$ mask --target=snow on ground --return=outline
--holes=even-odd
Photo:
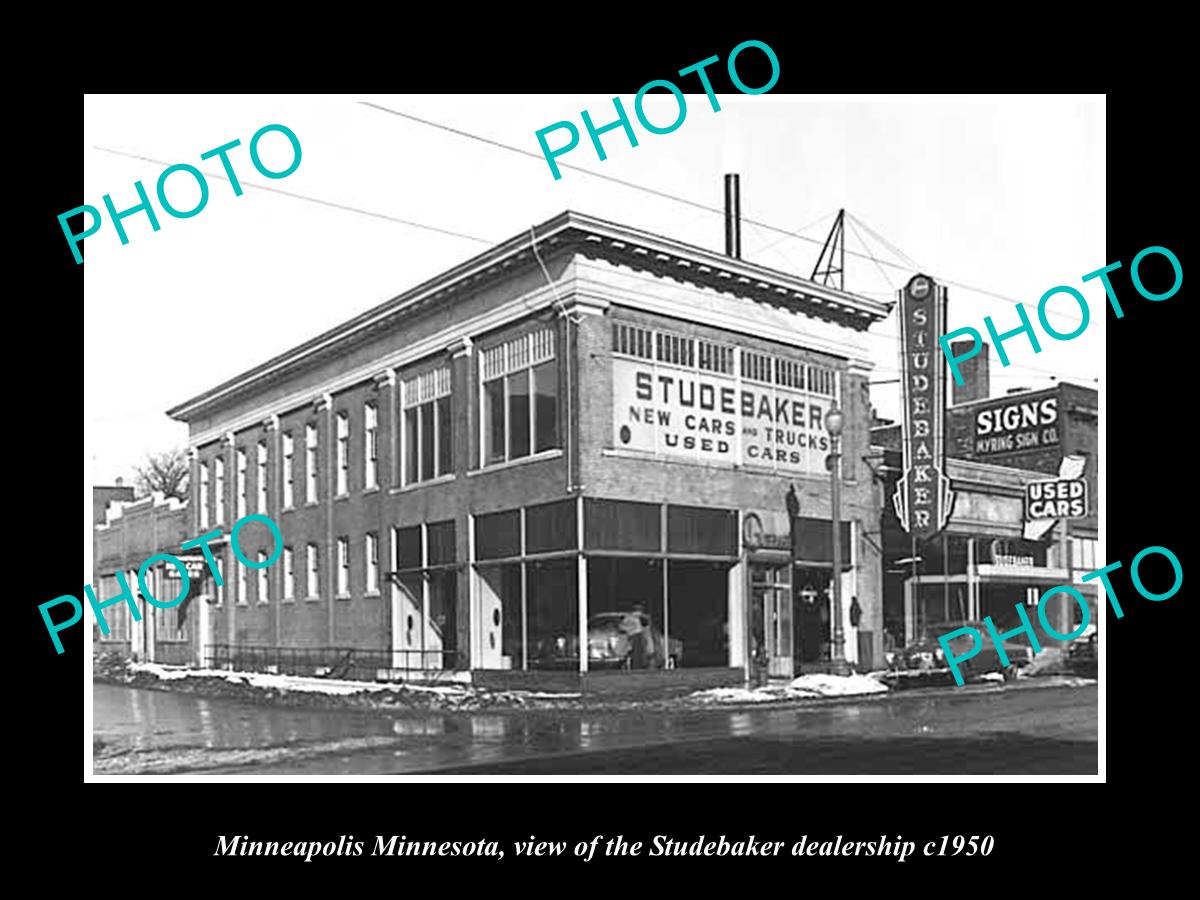
[[[810,692],[822,697],[880,693],[889,690],[886,686],[872,677],[861,675],[840,676],[829,674],[811,674],[801,676],[793,680],[788,687],[789,690]]]
[[[448,700],[469,698],[479,693],[479,689],[460,684],[446,685],[419,684],[410,682],[394,683],[380,683],[213,669],[191,668],[150,663],[129,663],[129,672],[143,672],[163,680],[173,680],[191,678],[214,678],[265,690],[317,693],[338,696],[343,696],[366,692],[406,692],[430,694]],[[580,693],[558,693],[523,691],[507,691],[505,695],[534,699],[568,700],[581,698]]]
[[[716,688],[693,692],[688,699],[703,703],[755,703],[774,702],[797,699],[863,695],[887,692],[889,688],[874,678],[862,675],[841,676],[828,674],[812,674],[801,676],[784,685],[770,685],[753,689],[741,688]]]

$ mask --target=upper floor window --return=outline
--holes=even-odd
[[[283,508],[290,508],[294,506],[295,500],[295,474],[294,441],[292,434],[288,432],[282,435],[283,461]]]
[[[247,509],[247,452],[245,448],[238,448],[236,455],[236,479],[235,486],[236,508],[236,517],[240,519],[246,515]]]
[[[402,435],[405,485],[420,482],[453,472],[453,443],[450,368],[441,367],[404,381],[402,388],[403,428]]]
[[[316,502],[318,493],[318,434],[316,425],[308,424],[305,431],[306,451],[306,502]]]
[[[267,510],[268,468],[268,451],[266,441],[259,441],[257,448],[257,512],[266,514]]]
[[[483,352],[480,357],[481,379],[481,447],[484,466],[517,459],[559,446],[558,395],[558,378],[553,329],[544,329],[507,342]]]
[[[219,524],[225,520],[225,461],[223,455],[215,457],[215,522]]]
[[[376,488],[378,481],[378,413],[377,406],[371,402],[367,402],[364,408],[364,489]]]
[[[201,528],[207,530],[209,523],[210,474],[210,464],[206,461],[201,463],[200,468],[199,501],[199,519]]]
[[[336,492],[339,496],[348,493],[349,441],[349,417],[347,412],[338,412],[336,419],[336,451],[337,455],[336,466]]]

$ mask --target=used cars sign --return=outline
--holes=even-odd
[[[1033,482],[1027,484],[1025,491],[1025,512],[1027,521],[1042,519],[1074,518],[1084,518],[1089,514],[1087,498],[1087,484],[1084,478]]]

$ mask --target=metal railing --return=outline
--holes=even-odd
[[[385,650],[342,647],[297,647],[212,644],[207,647],[205,664],[210,668],[231,668],[235,670],[354,680],[377,680],[380,670],[395,670],[405,672],[453,670],[466,662],[458,650]]]

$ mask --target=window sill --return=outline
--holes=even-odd
[[[281,603],[286,604],[295,604],[295,597],[281,597]]]
[[[347,492],[341,492],[335,495],[335,501],[339,501],[346,500],[350,499],[350,494]]]
[[[561,448],[552,448],[538,453],[501,463],[493,463],[467,473],[468,477],[474,477],[531,463],[552,460],[560,457],[564,454]]]
[[[287,505],[283,506],[281,512],[285,513],[295,511],[296,508],[294,504],[290,504],[292,505]]]
[[[450,473],[430,479],[413,483],[390,489],[388,494],[395,494],[413,491],[423,488],[449,483],[455,480],[456,473]]]
[[[348,593],[338,593],[335,599],[342,601],[349,601],[352,599],[352,595]]]
[[[364,487],[362,491],[363,494],[371,494],[380,492],[380,488],[377,484],[372,486]]]
[[[319,506],[319,502],[315,500],[305,501],[304,508],[311,508]]]
[[[364,598],[381,598],[381,591],[377,590],[369,590],[364,594]]]
[[[249,603],[246,601],[238,601],[236,604],[237,607],[241,607],[244,608],[249,606]]]
[[[321,597],[317,596],[306,596],[305,599],[306,602],[315,603],[320,602]]]
[[[259,600],[256,605],[260,607],[269,606],[269,600]]]

